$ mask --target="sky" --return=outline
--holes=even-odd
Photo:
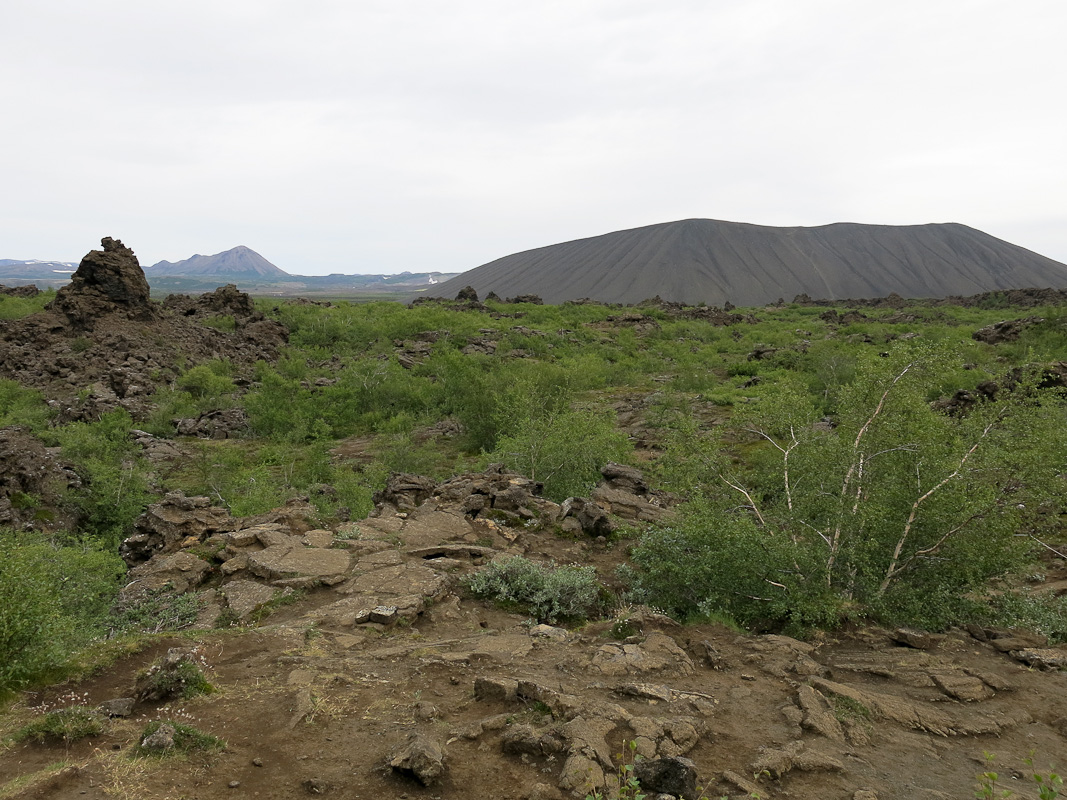
[[[514,252],[634,227],[692,217],[773,225],[962,223],[1067,263],[1067,46],[1067,3],[1057,0],[461,0],[183,0],[179,3],[114,0],[3,0],[0,85],[0,258],[77,261],[105,236],[121,238],[145,265],[248,246],[291,274],[461,272]]]

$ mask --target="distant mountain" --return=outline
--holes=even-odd
[[[665,300],[689,303],[763,305],[805,293],[815,300],[877,297],[895,293],[907,298],[933,298],[1018,288],[1067,288],[1067,265],[957,223],[898,226],[840,223],[817,227],[776,227],[703,219],[689,219],[616,232],[512,254],[471,270],[433,288],[429,295],[452,298],[466,285],[474,286],[481,298],[491,291],[502,297],[534,293],[550,304],[587,297],[604,302],[635,303],[657,295]]]
[[[178,262],[161,261],[144,270],[150,281],[153,277],[168,276],[219,276],[272,281],[289,279],[291,276],[248,247],[239,246],[218,254],[207,256],[198,254]]]
[[[324,276],[287,275],[282,279],[264,278],[256,276],[245,277],[231,274],[205,275],[158,275],[150,271],[146,271],[153,293],[157,295],[172,293],[197,294],[213,290],[223,283],[235,283],[239,289],[253,294],[289,297],[300,296],[356,297],[377,296],[399,299],[405,299],[417,294],[423,294],[440,283],[454,277],[458,273],[401,273],[397,275],[349,275],[335,274]]]
[[[69,282],[72,274],[78,267],[77,263],[53,261],[0,259],[0,283],[8,286],[35,285],[40,289],[59,288]]]
[[[454,277],[458,273],[424,272],[420,273],[404,272],[397,274],[334,274],[323,276],[292,275],[277,267],[249,248],[240,246],[212,256],[197,255],[175,263],[163,261],[144,269],[153,294],[159,296],[171,293],[197,294],[212,291],[221,285],[234,282],[241,290],[255,294],[279,296],[380,297],[402,299],[418,294]],[[14,285],[35,284],[40,288],[58,288],[68,283],[78,263],[52,261],[0,259],[0,284]]]

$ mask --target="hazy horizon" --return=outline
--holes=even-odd
[[[1067,25],[1067,4],[1046,0],[904,0],[889,5],[826,0],[667,0],[654,4],[615,0],[531,3],[492,0],[287,4],[196,0],[172,6],[109,0],[86,5],[63,0],[8,2],[0,38],[12,79],[0,84],[0,98],[9,114],[0,173],[5,258],[77,261],[106,235],[123,239],[146,265],[221,252],[244,243],[290,274],[462,272],[515,252],[688,217],[777,225],[960,223],[1067,263],[1067,161],[1061,156],[1067,109],[1058,100],[1065,70],[1060,33]]]

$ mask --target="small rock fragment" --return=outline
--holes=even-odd
[[[892,636],[895,641],[906,646],[922,650],[928,650],[933,649],[940,645],[945,639],[945,634],[937,634],[905,628],[899,628],[893,632]]]
[[[1032,667],[1045,670],[1051,670],[1067,669],[1067,650],[1056,648],[1031,648],[1012,653],[1016,659]]]
[[[316,778],[311,778],[302,782],[302,787],[310,794],[318,795],[325,794],[328,790],[328,784],[323,780]]]
[[[425,786],[429,786],[436,782],[444,772],[444,754],[440,745],[417,732],[413,732],[406,743],[395,748],[387,761],[387,765],[396,772],[413,777]]]
[[[173,748],[175,744],[176,729],[171,724],[161,724],[155,731],[144,738],[141,743],[142,749],[154,752],[163,752]]]
[[[643,790],[672,795],[687,800],[697,800],[697,773],[695,764],[691,760],[680,757],[669,757],[637,761],[634,767],[634,774]]]
[[[722,779],[726,782],[736,787],[750,797],[758,797],[762,796],[763,789],[758,785],[752,781],[730,770],[725,770],[722,775]]]
[[[516,700],[518,683],[511,679],[480,676],[475,680],[474,693],[475,699],[481,701],[510,702]]]
[[[123,698],[116,698],[103,702],[99,707],[101,711],[109,717],[129,717],[132,713],[135,702],[134,698],[125,697]]]
[[[369,615],[369,622],[388,625],[396,621],[398,617],[398,608],[395,606],[386,606],[378,606],[370,610]]]
[[[544,624],[539,624],[530,629],[530,636],[552,639],[558,641],[566,640],[567,636],[567,632],[565,629]]]

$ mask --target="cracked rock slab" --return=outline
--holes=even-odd
[[[444,593],[448,584],[448,579],[428,568],[417,564],[402,564],[374,570],[352,579],[337,589],[344,594],[364,594],[384,597],[402,595],[419,595],[423,597],[436,599]]]
[[[297,577],[324,578],[345,573],[349,568],[351,561],[349,554],[340,550],[297,547],[285,544],[267,546],[264,550],[250,553],[248,557],[248,570],[259,577],[268,580],[276,580]]]
[[[258,609],[272,600],[275,594],[275,590],[258,582],[245,580],[235,580],[225,585],[222,589],[228,607],[239,620],[245,620]]]

